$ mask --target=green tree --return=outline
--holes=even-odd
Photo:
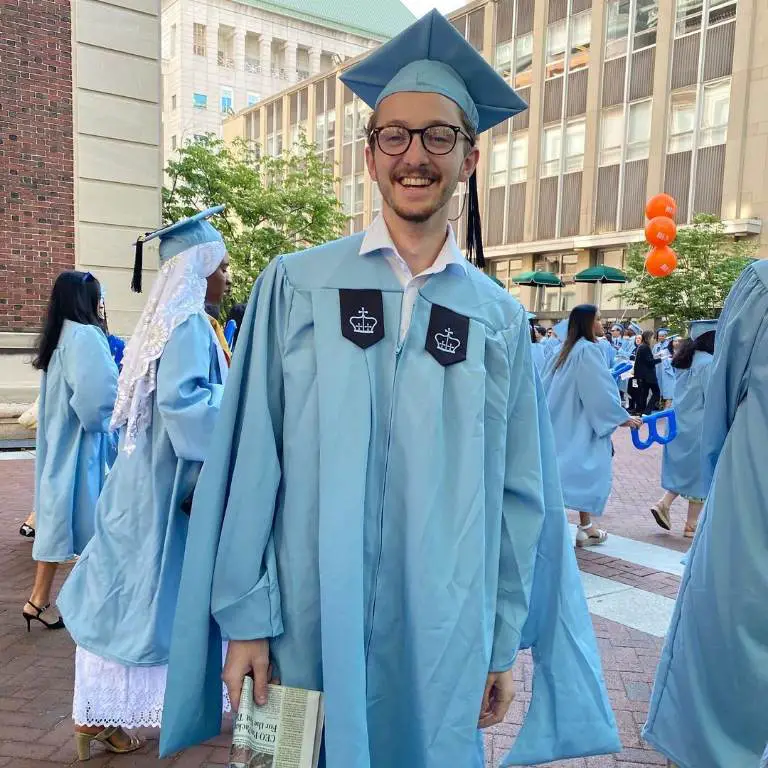
[[[644,263],[648,250],[648,245],[637,243],[630,246],[625,270],[630,281],[620,295],[633,305],[648,309],[645,316],[660,319],[675,332],[684,333],[690,320],[718,317],[730,288],[743,269],[750,263],[754,245],[745,241],[737,241],[726,233],[719,218],[706,214],[698,214],[691,226],[680,228],[672,248],[677,253],[678,265],[671,275],[663,278],[653,278],[645,272]]]
[[[163,188],[163,221],[169,223],[211,206],[225,204],[225,211],[214,221],[224,238],[230,257],[233,288],[228,304],[246,300],[257,276],[275,256],[326,242],[339,237],[347,219],[335,194],[332,168],[316,154],[316,148],[302,136],[295,146],[278,157],[259,154],[240,138],[227,145],[211,133],[184,145],[169,162],[166,171],[169,186]]]

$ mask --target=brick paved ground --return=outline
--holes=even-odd
[[[18,524],[25,518],[32,500],[32,461],[0,461],[0,679],[0,768],[49,768],[76,765],[70,720],[74,646],[66,632],[49,632],[37,627],[28,635],[20,613],[32,582],[31,544],[17,535]],[[595,616],[594,622],[610,696],[625,747],[620,755],[564,761],[552,765],[561,768],[649,768],[666,762],[639,739],[662,641],[657,638]],[[650,450],[639,455],[627,441],[617,441],[614,490],[604,522],[613,533],[684,549],[688,543],[660,533],[651,518],[638,505],[652,502],[658,495],[658,454]],[[124,768],[211,768],[226,765],[228,750],[227,734],[166,761],[157,758],[156,734],[150,732],[147,746],[134,755],[108,756],[95,747],[90,766]],[[678,583],[677,578],[600,555],[598,550],[578,553],[582,569],[644,589],[673,597]],[[519,728],[531,692],[531,664],[529,654],[523,654],[515,670],[519,690],[507,722],[487,734],[487,765],[497,768]],[[55,590],[69,569],[61,567]]]

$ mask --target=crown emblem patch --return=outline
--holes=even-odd
[[[341,289],[339,293],[340,303],[340,319],[342,335],[362,349],[366,349],[384,338],[383,300],[381,291],[371,290]]]
[[[469,329],[469,318],[439,305],[432,305],[425,347],[440,365],[447,366],[466,360]]]

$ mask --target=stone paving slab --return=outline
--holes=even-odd
[[[31,506],[33,486],[33,461],[0,461],[0,688],[0,768],[62,768],[78,765],[71,728],[71,705],[74,647],[66,631],[51,632],[37,626],[28,634],[20,612],[32,583],[31,542],[18,536],[18,527]],[[551,763],[558,768],[649,768],[665,764],[665,760],[641,740],[640,731],[645,720],[653,677],[661,648],[660,639],[602,618],[593,617],[607,685],[625,749],[620,754]],[[632,536],[669,546],[670,536],[659,536],[638,511],[627,509],[627,499],[640,494],[654,498],[657,480],[647,472],[651,457],[643,456],[629,472],[620,459],[620,446],[617,450],[615,489],[605,521],[619,535]],[[95,745],[88,768],[214,768],[228,764],[228,734],[163,761],[157,757],[157,733],[149,731],[147,744],[135,755],[108,755]],[[486,733],[486,766],[498,768],[519,729],[530,698],[532,665],[529,653],[523,653],[514,670],[519,691],[505,723]],[[666,596],[677,587],[674,576],[662,575],[632,564],[601,556],[598,549],[578,553],[581,568],[589,572],[604,569],[599,575]],[[70,567],[60,567],[54,590],[58,589]]]

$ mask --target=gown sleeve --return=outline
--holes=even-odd
[[[224,386],[210,381],[211,354],[210,350],[211,336],[207,321],[199,315],[193,315],[173,331],[163,351],[157,373],[157,405],[177,457],[185,460],[202,462],[205,458],[207,446],[218,416]]]
[[[73,392],[69,403],[85,431],[104,433],[108,432],[117,392],[118,370],[111,356],[106,336],[97,326],[79,325],[67,345],[66,353],[63,357],[63,368],[65,377]]]
[[[734,285],[726,300],[716,331],[715,350],[705,402],[704,426],[702,436],[702,454],[706,479],[711,480],[721,451],[739,405],[746,395],[749,386],[750,360],[755,347],[766,342],[768,335],[768,292],[754,265],[746,268]]]
[[[522,628],[527,617],[537,545],[545,513],[542,491],[542,447],[540,441],[541,404],[543,396],[532,359],[527,324],[522,324],[521,333],[509,332],[505,334],[510,369],[511,389],[508,402],[506,464],[503,500],[500,563],[493,644],[490,672],[504,672],[514,664],[520,643]]]
[[[627,421],[630,417],[628,413],[621,405],[617,387],[597,345],[585,345],[579,352],[580,356],[575,373],[577,390],[587,419],[595,434],[601,438],[611,435],[617,427]]]

